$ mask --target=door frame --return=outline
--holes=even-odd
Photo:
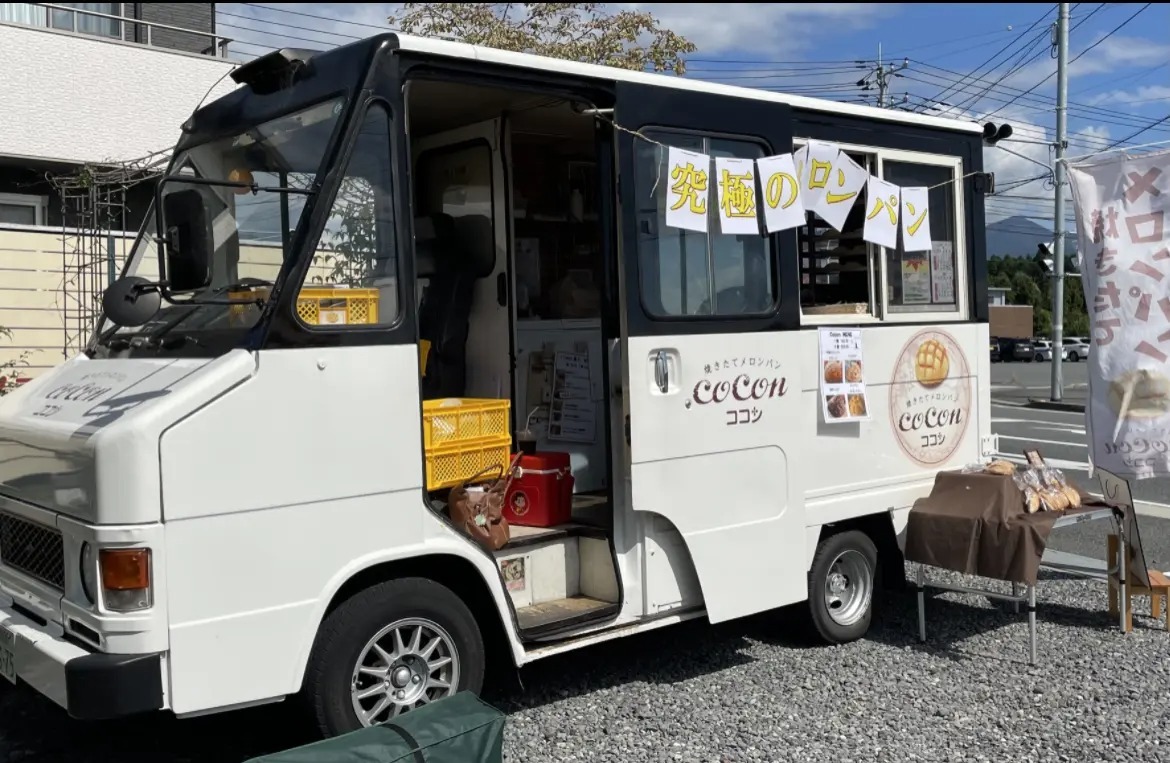
[[[666,317],[652,315],[642,300],[643,267],[639,246],[641,215],[635,182],[637,175],[637,143],[643,130],[654,129],[758,143],[764,156],[792,151],[792,110],[786,103],[678,90],[620,81],[616,87],[617,159],[621,231],[620,240],[624,413],[636,419],[642,396],[642,370],[634,367],[646,361],[632,348],[642,340],[693,337],[709,345],[715,335],[786,332],[798,343],[800,322],[797,250],[794,231],[760,238],[768,243],[777,303],[769,314],[740,317]],[[670,521],[682,536],[699,582],[709,619],[713,622],[749,615],[791,602],[797,583],[807,597],[803,574],[796,581],[795,570],[806,571],[803,496],[796,465],[789,461],[786,502],[776,517],[749,523],[767,535],[799,535],[800,560],[745,559],[737,572],[717,569],[736,566],[736,548],[719,549],[720,535],[730,544],[744,532],[744,526],[714,524],[709,517],[719,515],[716,506],[692,506],[690,514],[645,509]],[[646,554],[645,520],[636,504],[637,442],[632,442],[625,449],[631,515],[640,534],[643,562]],[[735,587],[768,575],[783,577],[770,585],[780,590],[770,595],[745,595]],[[793,377],[793,394],[783,410],[796,416],[800,400],[799,385]],[[686,505],[685,496],[681,502],[665,497],[659,507]],[[712,185],[708,203],[715,203],[717,189]],[[659,405],[648,416],[664,415]],[[744,447],[755,448],[768,444],[761,441]],[[775,553],[783,557],[782,545],[776,544]],[[644,608],[651,593],[643,591]],[[798,378],[798,363],[791,364]],[[708,458],[728,454],[713,452]]]
[[[503,281],[504,310],[506,316],[507,356],[506,363],[496,370],[506,375],[506,384],[498,391],[512,400],[515,396],[515,316],[512,257],[511,215],[507,213],[510,202],[511,169],[508,165],[506,148],[509,142],[507,118],[500,116],[411,141],[412,190],[422,193],[421,178],[418,173],[419,163],[427,154],[447,150],[453,151],[482,145],[489,149],[490,195],[492,231],[495,262],[492,274],[480,280],[476,287],[476,296],[481,298],[500,293],[499,284]],[[469,327],[468,346],[469,351],[475,346],[475,325]],[[491,397],[495,395],[468,393],[472,396]]]

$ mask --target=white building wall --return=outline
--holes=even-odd
[[[125,161],[171,147],[179,138],[181,125],[215,82],[209,101],[228,92],[236,86],[227,75],[233,64],[227,60],[81,36],[69,33],[0,23],[0,105],[0,156],[73,162]]]

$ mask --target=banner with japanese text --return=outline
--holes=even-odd
[[[1091,464],[1127,479],[1147,479],[1170,474],[1170,231],[1166,223],[1170,212],[1170,149],[1142,155],[1110,155],[1069,164],[1069,175],[1073,196],[1083,286],[1093,334],[1089,359],[1089,400],[1086,411]]]
[[[840,233],[853,207],[863,198],[867,207],[862,238],[870,243],[896,250],[900,238],[906,253],[931,252],[932,244],[928,210],[928,187],[901,187],[873,176],[834,143],[810,141],[808,145],[790,153],[754,159],[717,157],[668,146],[666,226],[701,232],[708,232],[708,203],[713,203],[718,213],[719,229],[711,232],[723,235],[767,235],[807,225],[807,213],[811,212]],[[926,256],[910,258],[928,261]]]

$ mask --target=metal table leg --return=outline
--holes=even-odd
[[[925,602],[924,587],[925,573],[923,564],[919,563],[917,566],[917,594],[918,612],[919,632],[920,642],[926,642],[925,614],[924,609]]]
[[[1034,665],[1037,659],[1037,642],[1036,619],[1036,593],[1034,585],[1028,585],[1028,615],[1030,639],[1030,663]]]
[[[1125,517],[1121,516],[1117,521],[1118,531],[1118,541],[1119,571],[1118,586],[1120,621],[1119,625],[1122,633],[1126,633],[1128,598],[1127,594],[1128,588],[1128,567],[1127,562],[1128,548],[1125,530]]]

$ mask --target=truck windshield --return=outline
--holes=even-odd
[[[183,294],[184,305],[165,303],[155,317],[143,326],[117,327],[103,317],[93,348],[96,355],[128,349],[126,339],[159,337],[162,333],[227,332],[225,338],[234,343],[258,321],[267,287],[275,281],[285,261],[292,255],[290,243],[317,182],[317,174],[341,113],[341,100],[330,100],[222,138],[210,140],[183,151],[174,158],[161,194],[199,188],[212,230],[212,251],[209,286]],[[125,274],[156,280],[159,276],[159,249],[156,239],[156,215],[152,206],[132,253]],[[180,176],[190,176],[210,184],[185,183]]]

